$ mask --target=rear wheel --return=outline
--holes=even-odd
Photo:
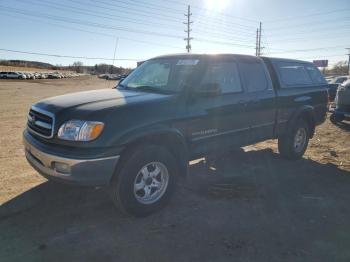
[[[145,216],[160,209],[168,202],[176,184],[177,171],[176,160],[172,154],[168,150],[163,147],[154,145],[144,145],[146,146],[136,148],[124,156],[121,160],[121,165],[112,179],[110,187],[112,198],[117,207],[123,211],[132,215],[139,216]]]
[[[284,157],[288,159],[300,159],[306,151],[308,145],[310,134],[310,128],[307,122],[303,119],[299,119],[293,127],[282,136],[278,140],[278,147],[280,154]]]

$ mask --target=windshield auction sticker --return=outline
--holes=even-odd
[[[197,65],[199,61],[198,59],[186,59],[182,60],[178,60],[178,61],[176,65],[180,65],[184,66],[183,65],[187,66],[192,65]]]

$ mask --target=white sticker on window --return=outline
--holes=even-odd
[[[175,65],[183,65],[181,66],[186,65],[184,66],[193,65],[197,65],[199,61],[198,59],[186,59],[182,60],[178,60],[177,64]]]

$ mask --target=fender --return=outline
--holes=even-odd
[[[189,158],[189,153],[187,144],[184,136],[181,131],[175,128],[162,125],[155,125],[147,127],[141,127],[133,130],[121,136],[117,143],[119,142],[126,150],[130,146],[137,144],[144,143],[152,143],[164,145],[174,154],[181,168],[181,175],[182,173],[185,177],[187,173],[187,169]]]
[[[295,110],[292,115],[288,121],[285,130],[284,129],[283,133],[288,132],[290,129],[300,117],[305,117],[308,122],[309,123],[311,128],[310,137],[311,138],[313,137],[315,129],[315,124],[314,107],[310,105],[304,105]]]

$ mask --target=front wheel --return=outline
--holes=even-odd
[[[284,157],[288,159],[301,159],[306,150],[308,145],[310,134],[310,129],[308,124],[304,119],[299,119],[294,126],[278,139],[278,147],[280,154]]]
[[[121,165],[112,179],[110,186],[110,190],[112,198],[117,207],[123,211],[135,216],[145,216],[162,208],[168,202],[176,184],[177,171],[176,160],[172,154],[166,149],[160,146],[152,145],[144,145],[146,146],[136,148],[125,155],[121,160]]]

